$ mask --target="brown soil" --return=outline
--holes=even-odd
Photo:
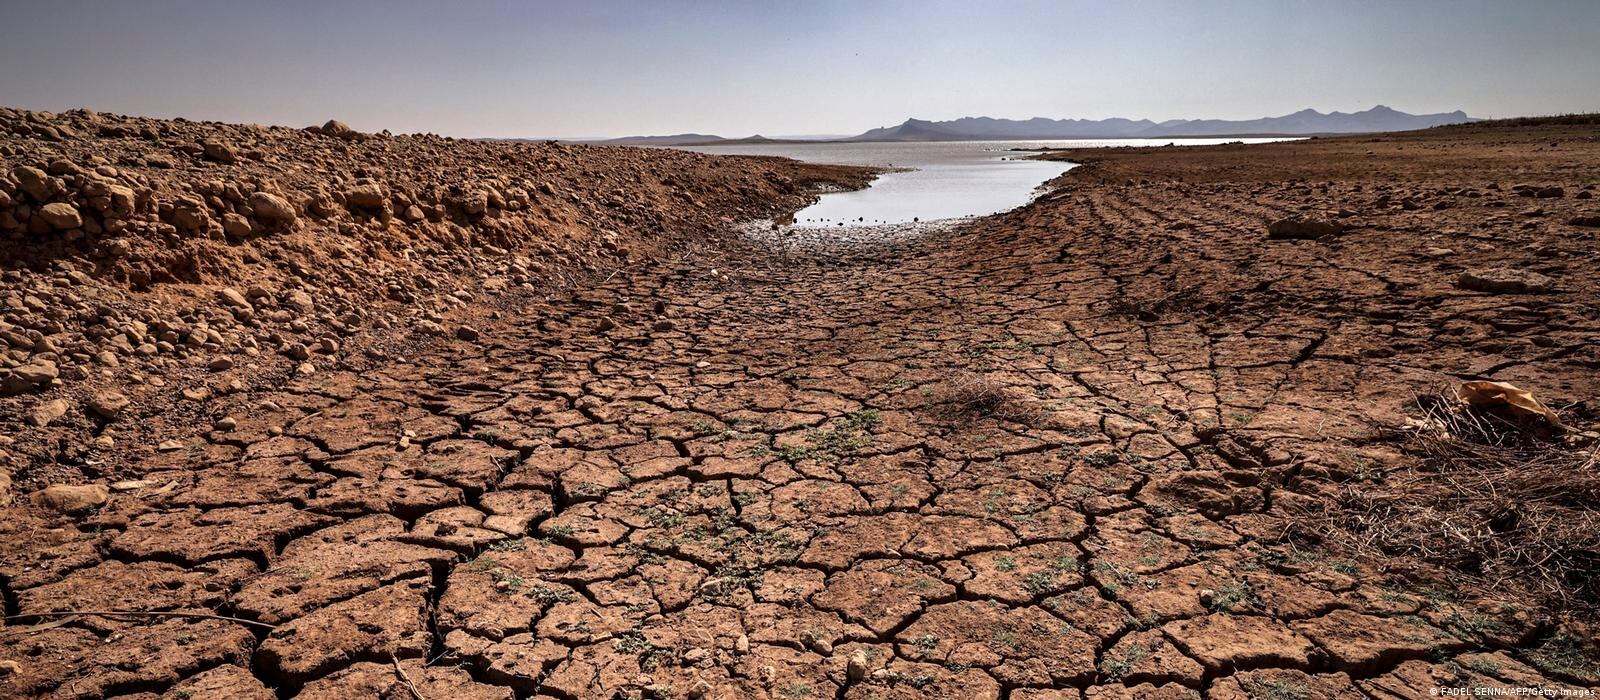
[[[1415,397],[1466,378],[1497,378],[1532,390],[1576,426],[1591,426],[1600,365],[1595,230],[1566,223],[1600,211],[1586,196],[1600,179],[1600,144],[1592,127],[1462,129],[1257,146],[1084,152],[1054,193],[1019,211],[886,244],[832,245],[825,235],[715,234],[710,224],[792,211],[810,180],[860,184],[859,172],[648,151],[436,142],[434,154],[560,153],[586,165],[550,162],[546,177],[583,175],[576,197],[600,196],[630,168],[672,178],[704,205],[704,217],[669,198],[645,207],[673,236],[617,219],[591,220],[655,254],[572,274],[570,286],[478,296],[434,314],[445,335],[357,332],[307,374],[271,351],[218,375],[204,343],[133,360],[155,364],[46,383],[4,403],[17,502],[1,517],[0,575],[10,620],[0,633],[4,696],[730,698],[1428,697],[1436,686],[1591,687],[1600,681],[1580,600],[1566,608],[1494,571],[1455,569],[1307,528],[1351,490],[1382,491],[1391,475],[1427,467],[1400,428],[1419,415]],[[228,279],[226,268],[128,293],[127,303],[162,310],[154,295],[225,304],[193,290]],[[79,385],[134,394],[115,421],[85,415]],[[66,610],[196,611],[273,625],[178,617],[39,617]],[[416,240],[446,222],[427,219],[349,233],[355,241]],[[1461,287],[1464,270],[1506,267],[1527,286],[1490,292]],[[1334,235],[1268,237],[1267,223],[1293,215],[1336,225]],[[313,242],[360,215],[344,206],[287,234]],[[70,397],[67,417],[38,429],[24,420],[56,397]],[[463,279],[506,256],[466,243]],[[23,496],[52,482],[108,485],[107,503],[92,489]],[[86,287],[113,289],[116,264],[95,263]],[[224,257],[267,242],[207,242]],[[10,154],[38,147],[32,131],[4,142]],[[274,137],[314,144],[331,136],[285,132]]]

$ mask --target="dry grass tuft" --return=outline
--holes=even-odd
[[[1038,411],[1026,402],[1011,395],[1004,383],[992,377],[972,372],[959,372],[935,387],[930,402],[938,412],[949,418],[956,418],[982,416],[1029,424],[1037,418]]]
[[[1387,474],[1379,483],[1347,483],[1309,525],[1337,543],[1370,554],[1413,557],[1468,574],[1486,591],[1526,594],[1555,609],[1600,612],[1600,470],[1596,446],[1575,447],[1557,440],[1544,427],[1502,414],[1462,410],[1454,398],[1445,394],[1418,400],[1425,417],[1422,430],[1406,431],[1400,439],[1406,451],[1417,458],[1411,467]]]

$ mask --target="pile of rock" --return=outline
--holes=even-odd
[[[363,134],[336,120],[305,129],[135,118],[77,110],[59,114],[0,108],[0,396],[39,394],[47,402],[55,389],[80,381],[116,386],[184,375],[191,381],[285,359],[303,368],[340,351],[351,336],[369,329],[411,328],[469,335],[447,316],[494,293],[568,283],[586,272],[636,264],[680,240],[722,227],[728,219],[760,217],[805,202],[808,179],[867,178],[867,172],[763,160],[720,159],[687,152],[532,143],[465,141],[430,135]],[[17,410],[18,419],[40,428],[59,421],[27,404]]]

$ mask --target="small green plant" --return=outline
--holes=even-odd
[[[1310,691],[1304,685],[1287,681],[1256,679],[1250,679],[1245,682],[1245,687],[1250,697],[1260,700],[1310,700],[1313,696]]]
[[[1048,592],[1054,589],[1056,585],[1056,573],[1049,571],[1040,571],[1032,573],[1025,577],[1024,582],[1024,588],[1035,595]]]
[[[1128,645],[1120,655],[1107,654],[1102,660],[1100,666],[1100,672],[1108,681],[1119,681],[1128,675],[1132,670],[1149,657],[1150,651],[1140,644],[1134,643]]]
[[[1586,653],[1584,639],[1565,631],[1554,635],[1542,645],[1529,654],[1528,658],[1541,668],[1589,682],[1600,682],[1600,661]]]
[[[808,431],[803,445],[786,445],[775,448],[772,452],[786,461],[797,462],[806,460],[833,461],[840,457],[851,454],[871,444],[872,438],[870,431],[882,421],[878,410],[867,409],[846,414],[830,428]]]
[[[1208,602],[1208,608],[1214,612],[1221,612],[1232,611],[1242,608],[1251,609],[1261,607],[1262,603],[1254,590],[1247,582],[1237,579],[1229,579],[1217,588]]]

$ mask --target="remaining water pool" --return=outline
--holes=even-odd
[[[1215,139],[1138,139],[1054,141],[964,141],[960,142],[748,144],[698,146],[685,148],[704,153],[781,156],[811,162],[902,168],[906,170],[885,173],[864,190],[823,195],[819,202],[795,215],[796,226],[858,226],[926,221],[988,215],[1025,205],[1037,192],[1040,185],[1075,166],[1071,163],[1025,159],[1045,148],[1213,144],[1231,141],[1264,142],[1283,139]]]

